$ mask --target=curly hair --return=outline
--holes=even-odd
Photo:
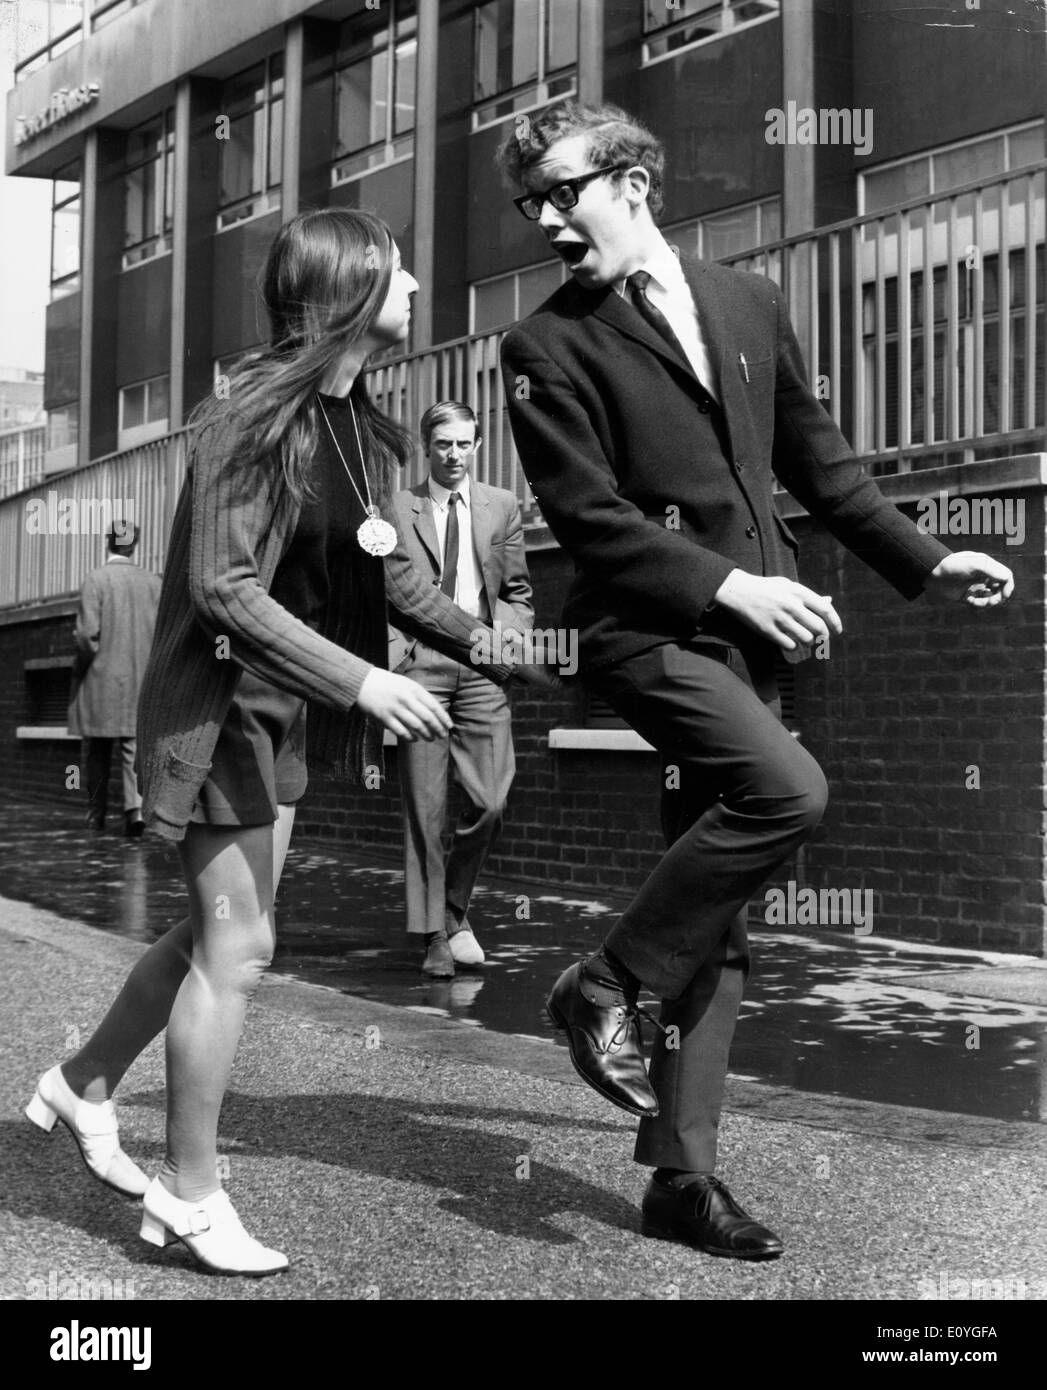
[[[586,136],[586,152],[594,168],[610,164],[637,165],[645,169],[651,181],[647,200],[652,216],[657,219],[662,212],[665,157],[664,145],[648,129],[618,106],[611,104],[588,106],[571,100],[558,103],[533,116],[521,115],[515,118],[511,132],[496,153],[497,165],[509,182],[520,188],[525,173],[541,160],[554,143],[580,134]]]

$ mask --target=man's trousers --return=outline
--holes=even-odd
[[[475,883],[500,831],[507,798],[515,772],[510,710],[504,693],[484,676],[419,644],[414,661],[399,672],[418,682],[439,700],[456,726],[447,738],[400,743],[398,753],[404,823],[406,916],[408,933],[445,931],[448,912],[457,925],[466,917]],[[457,822],[446,862],[443,846],[451,768],[468,801]]]
[[[745,923],[748,900],[817,826],[828,794],[820,767],[782,725],[770,645],[760,643],[747,652],[711,641],[656,647],[609,668],[585,673],[586,684],[659,751],[662,763],[662,823],[668,850],[604,943],[651,990],[662,997],[661,1023],[669,1032],[658,1036],[648,1072],[661,1109],[657,1118],[641,1120],[635,1152],[636,1161],[658,1167],[712,1172],[716,1159],[716,1139],[730,1048],[750,960]]]
[[[85,764],[90,818],[97,823],[104,822],[108,806],[108,787],[114,742],[120,746],[123,812],[140,810],[142,802],[135,771],[136,740],[132,737],[118,738],[91,737],[83,739],[83,756]]]

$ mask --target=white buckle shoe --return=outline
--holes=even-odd
[[[180,1238],[201,1264],[216,1273],[261,1276],[286,1271],[289,1262],[283,1253],[265,1247],[246,1232],[225,1190],[221,1189],[196,1202],[185,1202],[171,1194],[157,1178],[149,1186],[143,1200],[144,1211],[140,1232],[142,1238],[154,1246],[163,1247]]]
[[[462,927],[448,936],[451,953],[456,964],[467,966],[477,966],[483,964],[485,956],[471,928],[467,927]]]
[[[58,1065],[40,1077],[35,1094],[25,1112],[29,1120],[47,1132],[51,1132],[59,1119],[69,1129],[77,1143],[87,1168],[105,1184],[124,1195],[138,1197],[143,1196],[149,1185],[149,1178],[120,1148],[115,1110],[111,1100],[100,1103],[88,1102],[76,1096],[69,1087]]]

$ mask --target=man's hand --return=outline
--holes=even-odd
[[[976,608],[997,606],[1010,598],[1014,590],[1013,574],[1007,567],[984,553],[966,551],[953,553],[944,558],[930,574],[925,584],[925,591],[932,602],[944,602],[961,600]]]
[[[821,596],[799,583],[783,577],[761,577],[736,568],[726,578],[715,595],[715,602],[786,652],[806,651],[817,641],[842,632],[842,623],[829,596]]]
[[[432,694],[415,681],[374,666],[364,680],[357,699],[359,707],[402,740],[414,741],[420,738],[429,741],[446,736],[453,726],[449,716]]]

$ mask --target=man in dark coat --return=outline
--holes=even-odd
[[[68,714],[69,731],[82,737],[89,806],[87,823],[98,832],[104,830],[108,800],[108,786],[114,741],[120,745],[125,830],[129,837],[142,835],[141,797],[135,772],[135,741],[138,695],[152,641],[161,584],[158,576],[139,567],[132,558],[138,539],[138,527],[118,525],[109,533],[107,562],[90,573],[82,586],[74,635],[76,647],[75,683]]]
[[[883,498],[811,391],[779,288],[767,279],[676,255],[656,227],[665,158],[660,142],[618,108],[562,104],[518,123],[500,152],[504,169],[523,194],[514,201],[568,265],[572,278],[504,339],[503,366],[511,424],[523,466],[545,520],[577,569],[562,620],[578,629],[581,678],[662,754],[665,855],[595,955],[564,972],[548,999],[553,1022],[566,1032],[574,1066],[605,1099],[641,1117],[635,1158],[655,1169],[643,1200],[643,1233],[735,1258],[766,1259],[781,1254],[781,1239],[746,1214],[715,1175],[717,1129],[730,1046],[749,960],[745,926],[747,901],[818,825],[827,796],[822,770],[782,726],[773,666],[778,651],[800,656],[843,629],[831,599],[796,582],[795,541],[774,508],[775,477],[824,525],[909,600],[924,591],[993,607],[1013,592],[1011,572],[985,554],[949,552]],[[636,1015],[641,984],[662,997],[661,1026],[647,1077]]]

